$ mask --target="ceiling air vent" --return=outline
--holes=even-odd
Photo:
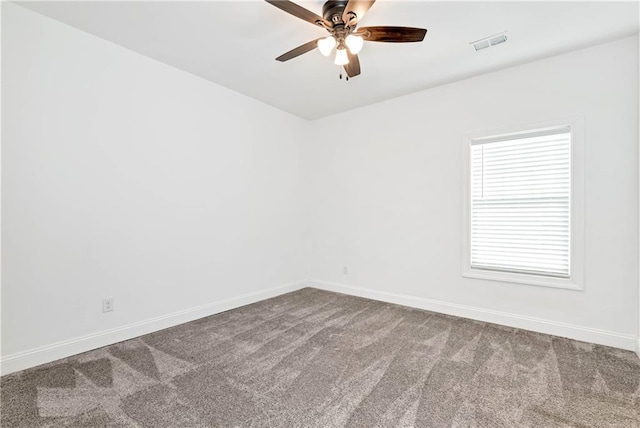
[[[503,43],[507,41],[506,30],[505,32],[499,33],[470,43],[475,49],[477,51],[484,49]]]

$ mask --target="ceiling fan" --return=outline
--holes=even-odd
[[[324,28],[331,34],[327,37],[315,39],[295,48],[276,58],[276,60],[284,62],[310,51],[317,47],[324,56],[329,56],[334,48],[336,49],[335,64],[343,66],[348,78],[358,76],[361,72],[360,63],[357,55],[363,47],[363,41],[399,43],[424,41],[427,29],[408,27],[386,26],[374,26],[357,28],[357,25],[376,0],[329,0],[323,6],[323,13],[322,17],[290,1],[274,0],[266,0],[267,2],[284,11],[313,24]]]

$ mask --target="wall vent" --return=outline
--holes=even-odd
[[[501,33],[500,33],[480,39],[470,43],[474,47],[476,51],[479,51],[496,45],[501,44],[507,41],[506,31]]]

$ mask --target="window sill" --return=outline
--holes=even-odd
[[[512,283],[531,285],[565,289],[580,291],[584,290],[583,286],[575,282],[574,278],[559,278],[517,273],[496,271],[468,268],[463,272],[462,276],[468,278],[479,279]]]

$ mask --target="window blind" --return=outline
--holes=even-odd
[[[571,197],[571,134],[569,126],[538,132],[534,132],[512,136],[474,140],[471,144],[470,239],[470,263],[472,268],[565,277],[570,277]]]

